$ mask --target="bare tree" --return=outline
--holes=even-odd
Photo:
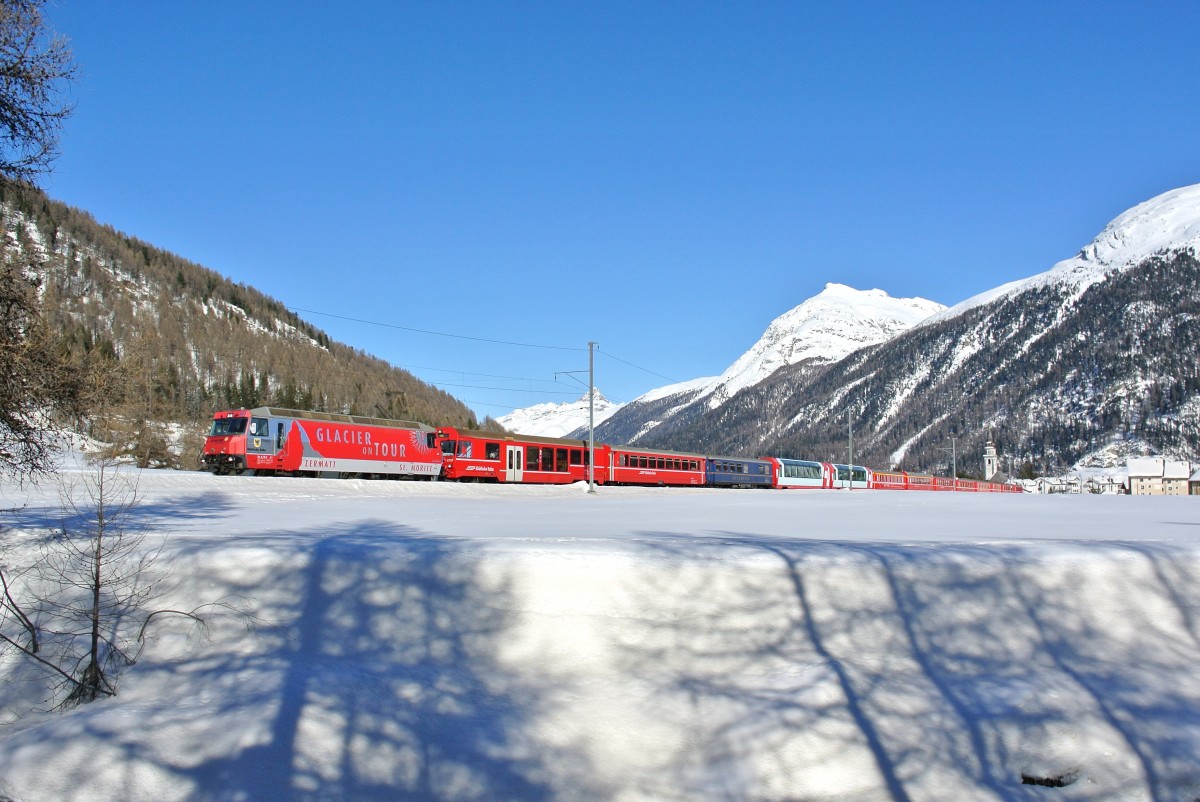
[[[38,285],[39,266],[28,258],[24,262],[5,258],[0,268],[0,472],[21,477],[47,472],[61,438],[47,422],[58,413],[76,413],[83,397],[78,366],[72,364],[57,335],[45,329],[35,291]],[[61,97],[76,69],[65,39],[48,33],[41,10],[45,0],[0,0],[0,183],[23,186],[48,169],[58,151],[58,134],[72,107]]]
[[[240,599],[228,597],[190,609],[152,608],[159,584],[169,575],[155,566],[163,544],[154,545],[141,521],[136,471],[101,461],[93,471],[63,482],[61,493],[62,525],[43,545],[41,554],[32,566],[18,567],[0,559],[0,644],[16,650],[51,676],[53,685],[46,700],[59,699],[58,707],[69,707],[116,694],[118,671],[136,662],[152,624],[181,617],[205,635],[213,619],[231,615],[250,627],[266,624],[239,607]]]
[[[30,182],[47,170],[58,154],[59,131],[73,109],[64,97],[64,88],[75,75],[76,68],[67,41],[47,31],[41,10],[45,0],[0,0],[0,178],[7,181]]]
[[[67,707],[115,693],[114,674],[121,667],[133,663],[128,638],[123,638],[121,623],[142,612],[153,592],[149,571],[159,550],[145,551],[146,532],[135,525],[133,514],[138,502],[136,474],[116,470],[111,464],[101,464],[94,473],[80,475],[74,486],[65,485],[62,495],[63,523],[60,537],[51,543],[38,566],[47,585],[55,588],[54,596],[46,600],[54,638],[67,655],[69,673],[76,679],[64,703]]]
[[[89,379],[87,365],[74,359],[64,348],[56,335],[48,331],[42,320],[35,295],[36,279],[30,278],[20,266],[6,260],[0,267],[0,474],[24,478],[49,472],[54,454],[63,446],[63,437],[55,421],[76,419],[87,406]]]

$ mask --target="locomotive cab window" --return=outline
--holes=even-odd
[[[250,423],[249,434],[254,437],[270,437],[269,421],[264,418],[252,418]]]
[[[243,433],[246,430],[247,418],[221,418],[214,421],[210,432],[210,436],[224,436]]]
[[[441,447],[442,449],[442,453],[447,456],[453,456],[457,449],[457,441],[448,439],[442,441]]]

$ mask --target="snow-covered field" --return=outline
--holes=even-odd
[[[141,473],[136,523],[148,531],[147,549],[165,540],[156,606],[184,609],[231,596],[258,619],[212,617],[206,638],[179,617],[156,619],[138,663],[123,672],[117,697],[65,712],[38,712],[46,683],[10,651],[0,659],[0,793],[22,802],[81,800],[523,800],[1196,800],[1200,783],[1200,498],[620,489],[477,487],[443,484],[214,477],[189,473]],[[0,505],[24,508],[8,517],[0,542],[6,567],[29,560],[60,517],[56,488],[0,488]],[[1022,784],[1022,775],[1075,781],[1053,788]]]

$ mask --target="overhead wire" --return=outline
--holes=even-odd
[[[584,348],[512,341],[418,328],[286,305],[286,309],[294,313],[301,313],[396,330],[447,338],[514,347],[581,353],[589,350]],[[526,377],[489,374],[427,366],[410,366],[388,362],[391,367],[409,371],[426,370],[468,376],[503,379],[551,384],[551,380]],[[442,388],[477,389],[499,392],[534,392],[553,395],[573,395],[573,392],[546,389],[493,387],[428,379],[429,383]],[[602,356],[639,371],[671,383],[678,383],[678,380],[625,359],[598,347],[596,351]],[[502,405],[466,402],[483,406],[504,407]],[[219,355],[239,359],[230,355]]]
[[[537,349],[582,352],[588,350],[584,348],[515,342],[458,334],[421,329],[380,322],[289,306],[287,309],[294,312],[303,312],[358,323],[436,336],[502,345]]]

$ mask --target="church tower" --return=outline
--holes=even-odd
[[[993,441],[989,436],[984,452],[984,479],[990,481],[999,471],[999,461],[997,451]]]

